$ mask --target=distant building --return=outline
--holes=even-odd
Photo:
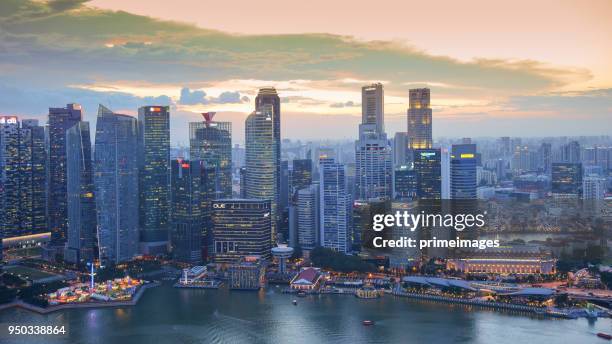
[[[441,199],[441,154],[440,149],[418,149],[414,151],[414,168],[417,178],[417,196],[421,199]]]
[[[393,141],[393,166],[395,167],[399,166],[406,165],[408,156],[408,137],[406,132],[396,132]]]
[[[543,251],[536,247],[520,245],[522,246],[510,246],[465,252],[458,257],[447,260],[447,268],[469,274],[500,274],[505,275],[514,274],[519,275],[542,274],[555,274],[556,260],[551,257],[550,252]]]
[[[296,211],[297,223],[298,244],[302,250],[313,250],[319,243],[319,200],[319,184],[314,184],[298,191]]]
[[[94,251],[97,241],[96,205],[95,200],[89,122],[79,122],[66,131],[66,159],[67,193],[68,231],[66,247],[64,253],[64,260],[71,263],[83,263],[92,262],[95,256]]]
[[[355,160],[356,198],[363,200],[378,198],[390,199],[392,196],[392,152],[384,132],[377,132],[375,124],[361,124],[359,127],[359,139],[355,144]]]
[[[552,163],[552,174],[551,189],[553,197],[564,198],[582,198],[582,163]]]
[[[49,108],[48,133],[49,137],[48,176],[48,224],[51,235],[51,240],[50,245],[54,247],[63,247],[67,237],[68,216],[67,209],[67,183],[66,168],[67,164],[66,157],[66,131],[82,120],[82,107],[78,104],[69,104],[64,108]]]
[[[345,167],[341,164],[335,163],[334,159],[325,158],[320,160],[320,189],[319,193],[320,201],[320,243],[323,247],[332,249],[339,252],[345,253],[349,252],[350,246],[350,220],[351,200],[349,195],[346,190],[346,184]]]
[[[203,210],[201,206],[201,179],[203,171],[204,162],[196,160],[192,161],[178,159],[171,162],[171,228],[170,232],[172,252],[175,260],[192,264],[199,264],[202,260],[202,234],[204,223]]]
[[[211,120],[214,113],[204,113],[205,119],[203,122],[193,122],[189,123],[190,133],[190,160],[197,161],[195,160],[203,161],[210,170],[214,171],[214,176],[209,176],[214,180],[215,192],[214,199],[232,198],[232,169],[231,122],[219,122]]]
[[[380,82],[375,84],[364,86],[362,88],[362,124],[369,124],[374,125],[374,131],[379,134],[384,133],[384,93],[383,86]]]
[[[419,89],[411,89],[409,92],[409,107],[407,111],[408,123],[407,131],[408,139],[408,146],[410,150],[421,149],[429,149],[433,147],[432,130],[432,111],[430,103],[430,90],[427,88],[423,88]]]
[[[267,200],[245,199],[212,200],[212,212],[214,259],[216,263],[233,263],[245,256],[256,255],[266,260],[270,259],[272,243],[271,238],[271,202]]]
[[[292,194],[295,195],[298,191],[307,187],[312,184],[312,170],[313,168],[311,159],[296,159],[292,161],[293,166],[291,176],[291,180]]]
[[[170,180],[170,133],[169,106],[144,106],[139,109],[138,119],[139,127],[139,142],[138,146],[139,168],[140,218],[140,238],[141,252],[145,254],[157,255],[166,253],[169,239],[169,200],[170,194],[169,190]]]
[[[583,199],[600,200],[604,200],[607,188],[607,179],[596,175],[590,175],[583,178]]]
[[[417,198],[417,191],[418,187],[416,171],[411,166],[407,165],[401,165],[396,167],[394,173],[394,185],[393,200],[412,200]]]
[[[477,199],[476,190],[477,186],[476,169],[477,165],[476,160],[476,144],[460,144],[458,145],[453,145],[450,162],[451,175],[450,182],[451,199]]]

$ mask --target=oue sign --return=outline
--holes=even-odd
[[[213,206],[213,208],[218,209],[224,209],[226,206],[226,204],[214,203]]]
[[[17,118],[16,116],[0,116],[0,124],[17,124],[18,119]]]

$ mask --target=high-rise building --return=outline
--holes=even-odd
[[[418,149],[414,151],[414,168],[417,178],[417,196],[421,199],[441,199],[441,153],[440,149]]]
[[[46,188],[47,176],[47,154],[46,147],[45,130],[43,126],[39,126],[38,120],[28,119],[22,120],[20,139],[21,143],[20,152],[21,175],[20,178],[21,218],[21,229],[23,234],[30,234],[41,233],[47,230],[47,192]]]
[[[94,194],[94,184],[89,123],[80,121],[66,131],[66,160],[68,229],[66,247],[64,253],[64,260],[73,263],[91,263],[95,257],[94,251],[97,236],[96,211],[96,204]]]
[[[262,104],[258,109],[247,117],[245,125],[246,137],[246,165],[245,188],[245,196],[250,199],[270,200],[271,204],[272,228],[271,237],[274,242],[276,240],[279,220],[280,172],[280,159],[277,159],[279,150],[279,141],[275,137],[276,128],[275,109],[274,104]]]
[[[430,90],[427,88],[423,88],[419,89],[411,89],[409,92],[409,109],[407,110],[408,124],[407,132],[408,136],[408,146],[410,150],[421,149],[429,149],[433,147],[432,134],[432,110],[430,104]]]
[[[581,149],[580,144],[576,141],[572,141],[566,144],[561,147],[561,162],[572,163],[581,163]]]
[[[361,251],[363,245],[364,247],[373,248],[372,242],[375,236],[386,235],[387,233],[374,232],[372,226],[374,216],[378,214],[388,214],[391,206],[391,200],[386,200],[377,199],[375,200],[364,201],[358,200],[353,203],[352,210],[352,229],[350,243],[351,241],[353,251]]]
[[[476,190],[477,186],[476,169],[477,165],[476,158],[476,144],[458,144],[452,146],[452,150],[450,162],[450,168],[451,172],[450,185],[451,199],[476,199]]]
[[[140,212],[140,249],[141,253],[152,255],[158,255],[166,252],[169,238],[169,200],[170,194],[169,190],[170,178],[170,139],[169,106],[145,106],[140,108],[138,116],[139,130],[138,154],[139,162],[139,188],[140,200],[139,204]]]
[[[319,184],[314,184],[297,191],[297,204],[296,208],[298,245],[304,250],[311,250],[319,245]]]
[[[4,233],[4,237],[13,237],[41,233],[47,230],[46,221],[46,156],[44,128],[38,125],[38,120],[23,120],[20,127],[18,118],[14,116],[0,116],[0,230]]]
[[[582,198],[582,163],[552,163],[552,176],[551,189],[553,197],[562,198]]]
[[[552,144],[545,142],[543,142],[540,147],[538,152],[539,156],[539,166],[541,171],[546,175],[550,175],[551,171],[552,163]]]
[[[312,182],[312,159],[296,159],[292,161],[293,167],[291,173],[291,186],[293,196],[300,190],[308,187]]]
[[[244,256],[256,255],[268,261],[271,257],[272,242],[271,237],[271,202],[267,200],[247,199],[212,200],[212,215],[215,263],[234,263]]]
[[[394,173],[394,186],[393,199],[405,201],[412,200],[417,198],[417,185],[418,187],[416,172],[412,166],[406,165],[401,165],[396,167]]]
[[[115,113],[99,104],[96,129],[94,156],[94,175],[99,243],[99,256],[103,264],[116,264],[131,259],[138,254],[139,232],[139,223],[138,160],[134,150],[138,142],[138,121],[133,117]]]
[[[451,149],[446,146],[440,148],[441,156],[441,199],[451,199],[451,161]]]
[[[179,159],[171,161],[171,243],[173,256],[175,260],[196,265],[202,261],[202,239],[203,215],[201,205],[201,184],[202,170],[205,163],[196,160],[192,161]]]
[[[598,175],[590,175],[583,178],[583,199],[596,200],[604,200],[607,189],[607,179]]]
[[[222,122],[212,121],[214,112],[204,113],[204,122],[193,122],[189,123],[190,131],[190,159],[204,162],[209,169],[214,168],[214,177],[215,193],[214,198],[231,198],[232,194],[232,158],[231,135],[231,122]]]
[[[384,133],[384,94],[383,85],[379,82],[374,84],[362,87],[362,124],[373,124],[375,132],[380,134]]]
[[[13,116],[2,116],[0,119],[0,229],[5,237],[16,236],[20,235],[21,221],[20,222],[21,201],[19,194],[21,181],[20,164],[20,131],[18,118]]]
[[[57,248],[62,247],[66,241],[68,216],[67,209],[67,185],[66,168],[67,164],[66,157],[66,131],[82,120],[82,107],[78,104],[69,104],[64,108],[49,108],[48,132],[49,138],[48,163],[48,224],[51,235],[50,245]]]
[[[276,235],[277,227],[280,219],[279,214],[276,210],[278,203],[278,192],[280,192],[281,186],[281,117],[281,103],[277,91],[274,87],[264,87],[259,90],[255,100],[255,111],[261,111],[270,116],[273,123],[274,157],[274,164],[276,168],[275,181],[276,198],[272,200],[273,215],[274,215],[272,222],[272,234],[275,239]]]
[[[359,139],[355,144],[355,168],[356,190],[356,199],[364,200],[375,199],[390,199],[392,191],[392,153],[385,134],[377,131],[376,125],[372,124],[361,124],[359,127]]]
[[[408,156],[407,150],[408,148],[408,137],[406,132],[396,132],[393,141],[393,166],[397,167],[398,166],[406,165]]]
[[[349,252],[350,248],[350,220],[351,200],[346,190],[346,185],[345,166],[337,163],[333,159],[325,158],[320,160],[319,172],[320,178],[320,190],[319,194],[320,200],[320,242],[321,246],[345,253]]]

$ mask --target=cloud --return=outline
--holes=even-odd
[[[585,132],[598,132],[610,125],[609,90],[560,94],[553,91],[592,79],[591,72],[583,68],[559,67],[532,60],[505,60],[479,59],[467,62],[444,56],[435,56],[421,50],[391,41],[363,41],[353,37],[328,34],[239,35],[118,11],[101,10],[79,0],[40,1],[0,0],[0,112],[45,114],[49,106],[58,106],[70,102],[79,102],[94,112],[100,101],[116,109],[134,109],[148,103],[168,104],[186,109],[199,104],[220,104],[219,108],[247,108],[257,87],[271,84],[279,89],[284,109],[291,109],[293,115],[283,116],[284,123],[302,134],[299,121],[315,112],[323,118],[329,115],[347,118],[355,115],[361,85],[379,80],[385,83],[386,109],[388,114],[401,113],[394,128],[405,130],[404,118],[408,89],[421,85],[431,87],[435,114],[478,113],[479,125],[470,124],[467,129],[481,128],[495,134],[501,114],[511,117],[519,113],[542,117],[535,130],[555,128],[556,123],[550,114],[596,118],[576,126]],[[356,129],[331,120],[329,132],[354,137]],[[434,124],[435,135],[453,131],[457,126],[440,119]],[[103,91],[94,89],[96,85],[154,85],[150,87],[107,88]],[[511,124],[519,128],[536,122],[532,117]],[[235,80],[251,81],[243,84],[218,87]],[[70,85],[91,85],[90,89],[70,87]],[[155,90],[155,85],[163,85],[164,92]],[[153,98],[143,96],[150,90]],[[479,104],[478,109],[471,109],[472,104]]]
[[[240,92],[236,91],[225,91],[221,93],[218,97],[207,96],[207,93],[203,90],[191,90],[187,87],[184,87],[181,89],[179,102],[182,105],[214,104],[230,104],[245,103],[250,101],[249,96],[241,96]]]
[[[191,91],[189,88],[185,87],[181,89],[179,102],[184,105],[189,105],[204,104],[208,103],[205,92],[201,90],[195,90]]]
[[[337,108],[352,107],[359,106],[352,101],[348,101],[346,102],[338,102],[330,104],[329,106],[333,108]]]

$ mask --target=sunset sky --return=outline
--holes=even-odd
[[[141,104],[167,104],[172,106],[172,142],[188,144],[187,122],[200,120],[199,111],[218,111],[217,119],[233,121],[235,143],[243,142],[244,120],[252,109],[257,87],[276,86],[282,98],[282,137],[294,139],[355,138],[361,114],[360,89],[363,84],[380,81],[385,84],[385,115],[387,132],[405,131],[408,88],[431,87],[435,136],[543,136],[612,134],[612,1],[514,1],[505,3],[488,1],[305,1],[208,1],[186,0],[160,1],[78,0],[40,1],[1,0],[0,5],[0,113],[45,120],[48,107],[77,102],[84,106],[87,120],[94,122],[98,102],[122,113],[134,114]]]

